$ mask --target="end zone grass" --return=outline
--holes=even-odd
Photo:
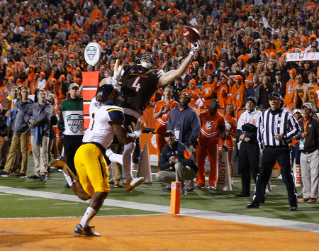
[[[246,206],[253,198],[237,198],[233,195],[240,192],[241,188],[240,176],[236,176],[234,179],[233,191],[210,191],[206,189],[196,189],[195,192],[191,192],[186,196],[182,196],[181,203],[181,208],[186,208],[231,213],[264,217],[284,219],[314,223],[319,223],[318,211],[319,204],[298,203],[298,211],[294,212],[288,211],[288,199],[285,185],[281,179],[271,179],[272,187],[272,191],[267,194],[266,204],[262,204],[262,209],[246,209]],[[118,200],[169,206],[170,204],[170,193],[160,190],[164,185],[158,184],[153,174],[153,184],[144,184],[133,191],[133,193],[126,193],[124,189],[116,188],[112,187],[107,199],[111,199]],[[13,174],[8,178],[4,178],[0,177],[0,186],[5,186],[65,194],[73,194],[71,189],[64,188],[66,183],[64,177],[60,172],[55,171],[49,175],[49,178],[45,183],[37,180],[21,179],[16,179]],[[9,211],[11,207],[15,208],[19,208],[20,201],[12,199],[12,203],[9,208],[3,205],[3,199],[11,196],[0,196],[1,212]],[[33,175],[32,156],[30,156],[28,175]],[[127,215],[130,214],[128,209],[124,209],[123,213]],[[34,200],[34,207],[37,207],[39,200]],[[152,167],[152,172],[157,172],[157,167]],[[79,215],[83,215],[84,209],[81,209]],[[43,206],[47,208],[45,211],[51,211],[42,203],[41,207]],[[251,191],[255,188],[252,184]],[[86,209],[86,204],[82,206]],[[301,188],[297,189],[300,193]],[[24,211],[22,207],[20,211]]]
[[[76,202],[71,202],[60,200],[50,199],[46,199],[34,197],[11,194],[0,193],[0,218],[12,218],[35,217],[59,217],[78,216],[82,216],[88,207],[88,203]],[[129,215],[150,214],[154,214],[155,212],[140,210],[130,209],[118,207],[102,206],[98,214],[99,216],[112,215]]]

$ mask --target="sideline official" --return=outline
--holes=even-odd
[[[257,101],[254,96],[249,96],[247,99],[246,106],[247,110],[241,114],[237,126],[237,134],[241,143],[240,142],[239,159],[239,169],[241,172],[242,192],[236,195],[236,197],[250,197],[250,189],[251,173],[256,185],[256,178],[259,171],[259,149],[257,137],[257,132],[262,114],[262,112],[256,110]]]
[[[257,137],[260,147],[260,152],[262,156],[260,173],[257,179],[256,190],[253,201],[247,205],[247,208],[260,208],[260,203],[263,203],[265,199],[265,188],[270,178],[273,167],[277,160],[280,166],[282,178],[287,188],[289,204],[290,205],[289,210],[293,211],[297,210],[297,195],[295,191],[294,181],[290,163],[290,156],[289,141],[299,135],[301,130],[298,123],[292,114],[280,108],[281,96],[275,92],[271,92],[268,97],[269,99],[270,109],[264,112],[260,122]]]

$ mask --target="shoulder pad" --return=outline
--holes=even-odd
[[[107,108],[107,111],[111,120],[124,120],[124,110],[119,107],[113,106],[114,107],[110,106],[112,107]]]

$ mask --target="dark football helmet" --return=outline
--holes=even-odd
[[[98,88],[98,89],[95,96],[97,101],[106,105],[116,105],[120,102],[121,98],[121,94],[119,90],[114,87],[114,86],[110,84],[106,84],[102,86]]]
[[[135,59],[134,63],[143,67],[149,69],[153,68],[155,64],[155,60],[152,54],[145,52],[141,53],[135,58]]]

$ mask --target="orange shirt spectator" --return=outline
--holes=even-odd
[[[275,53],[276,55],[276,51],[272,48],[268,48],[270,49],[266,49],[262,52],[265,53],[269,54],[268,55],[269,57],[271,53]]]
[[[0,89],[0,104],[6,96],[7,96],[8,92],[7,86],[1,86]]]
[[[291,69],[289,72],[290,78],[291,78],[286,84],[286,92],[284,100],[284,105],[288,107],[288,108],[292,108],[294,104],[294,98],[295,86],[297,85],[297,81],[295,79],[296,74],[296,70],[295,69]]]
[[[35,66],[31,65],[29,67],[29,72],[27,78],[29,82],[32,82],[34,79],[34,75],[35,73],[34,72]]]
[[[162,100],[157,102],[154,109],[154,113],[157,113],[162,110],[162,112],[160,116],[156,119],[156,127],[154,131],[154,133],[158,134],[162,134],[164,135],[167,129],[167,123],[169,118],[170,110],[177,106],[178,104],[179,103],[173,100],[171,100],[167,105],[165,99]],[[163,106],[167,106],[163,108],[162,108]],[[168,107],[169,105],[170,109]]]
[[[91,14],[91,18],[92,20],[99,19],[103,16],[102,15],[101,11],[97,8],[96,4],[93,8],[93,10]]]
[[[227,122],[230,124],[231,128],[231,129],[227,131],[226,136],[226,145],[229,149],[230,150],[234,150],[234,142],[233,137],[237,137],[237,120],[230,115],[231,114],[227,114],[223,117],[225,118],[225,122]],[[223,143],[221,137],[219,140],[219,150],[222,150],[222,147]]]
[[[317,108],[319,108],[319,86],[317,83],[314,87],[313,91],[314,93],[314,101]]]
[[[37,81],[32,81],[30,84],[29,89],[30,87],[30,93],[31,95],[35,95],[35,92],[37,88]]]
[[[243,45],[240,49],[240,51],[241,55],[237,58],[237,62],[241,59],[243,60],[244,64],[245,67],[248,61],[251,57],[246,53],[246,47],[244,46]]]
[[[235,78],[236,84],[232,86],[232,91],[231,89],[232,95],[233,104],[234,108],[243,108],[245,104],[244,96],[245,94],[246,89],[242,82],[242,77],[239,75],[238,74]]]
[[[200,92],[202,98],[204,98],[204,102],[205,106],[207,106],[211,103],[212,97],[212,95],[216,87],[217,86],[213,84],[215,83],[210,83],[206,81],[204,82],[203,83],[202,90]],[[209,80],[212,80],[212,77],[210,77],[211,79]]]
[[[315,10],[317,6],[317,4],[313,2],[309,1],[303,5],[305,6],[303,7],[307,7],[308,10],[312,12],[314,11],[312,10]]]
[[[198,95],[200,92],[200,91],[196,86],[196,81],[193,79],[192,78],[189,82],[189,87],[185,89],[182,92],[181,91],[179,95],[183,92],[189,93],[191,97],[191,102],[190,100],[189,106],[193,107],[195,105],[197,98],[198,100]]]

